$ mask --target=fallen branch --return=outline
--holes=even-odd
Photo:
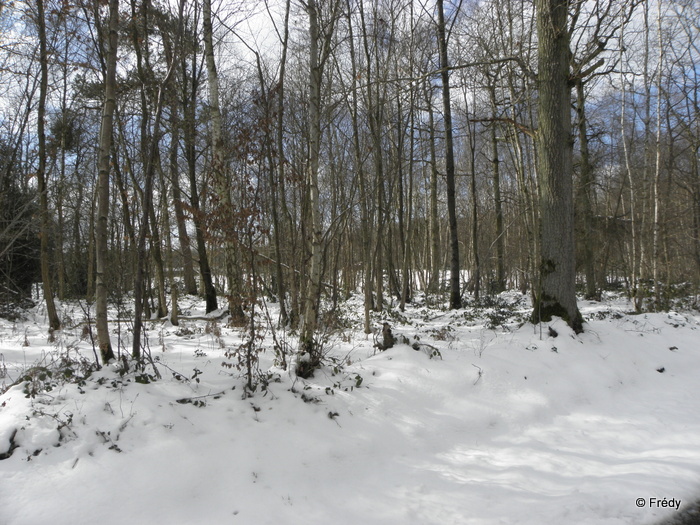
[[[198,321],[196,320],[207,321],[220,320],[229,315],[229,310],[224,310],[223,312],[215,316],[177,316],[177,320],[183,320]],[[170,320],[171,316],[167,316],[160,318],[147,318],[142,319],[142,323],[153,322],[164,322]],[[96,321],[92,319],[86,319],[70,327],[72,329],[86,325],[93,325]],[[133,317],[128,319],[112,319],[108,320],[108,323],[130,323],[134,321]]]
[[[438,357],[442,360],[442,356],[440,350],[436,347],[426,343],[422,343],[415,341],[417,342],[412,343],[411,347],[416,351],[423,351],[430,358]]]

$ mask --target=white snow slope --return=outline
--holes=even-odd
[[[80,340],[81,326],[58,333],[55,342],[48,343],[45,319],[38,308],[26,322],[0,321],[0,387],[32,371],[35,384],[51,384],[52,390],[25,397],[32,384],[22,381],[0,395],[0,457],[11,455],[0,461],[0,525],[149,524],[341,525],[652,524],[681,512],[700,494],[700,317],[695,313],[626,314],[628,304],[580,303],[586,322],[584,334],[576,335],[560,320],[541,327],[513,323],[491,329],[485,326],[490,310],[453,312],[418,306],[374,320],[377,327],[386,318],[396,334],[424,345],[417,351],[405,343],[380,353],[355,324],[338,332],[327,342],[329,364],[306,381],[272,365],[272,349],[261,354],[261,370],[272,372],[269,387],[246,398],[240,371],[221,366],[225,351],[241,344],[241,330],[202,321],[183,321],[179,328],[160,322],[148,323],[151,353],[163,378],[146,384],[137,383],[132,372],[121,377],[115,364],[93,373],[81,384],[53,381],[32,365],[40,359],[43,366],[65,354],[93,358],[90,340]],[[361,304],[355,300],[346,305],[345,319],[361,319]],[[78,318],[77,307],[63,304],[64,316]],[[203,305],[194,302],[188,312],[198,315]],[[269,331],[263,346],[272,347]],[[129,333],[122,327],[127,348]],[[513,293],[502,300],[518,300]]]

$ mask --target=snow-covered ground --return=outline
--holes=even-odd
[[[306,381],[273,365],[272,336],[267,331],[260,366],[270,383],[245,397],[243,379],[226,352],[241,345],[241,330],[199,320],[182,321],[180,328],[161,322],[148,323],[150,351],[163,378],[150,382],[154,367],[121,375],[116,364],[94,372],[83,381],[64,382],[55,376],[69,373],[57,363],[62,355],[94,357],[77,305],[60,306],[72,325],[49,342],[41,307],[29,313],[26,321],[0,321],[0,387],[30,376],[0,395],[0,460],[0,525],[126,524],[365,525],[533,524],[653,524],[684,511],[700,492],[700,314],[683,312],[630,315],[624,302],[579,303],[587,322],[584,334],[576,335],[560,320],[544,326],[520,325],[528,306],[516,294],[505,294],[501,302],[519,302],[520,313],[496,308],[452,312],[418,305],[374,319],[378,330],[386,319],[402,343],[380,353],[360,329],[361,305],[356,299],[343,306],[339,327],[327,340],[328,365]],[[189,298],[188,314],[201,315],[202,305]],[[121,326],[122,344],[130,346],[126,324]],[[84,373],[74,363],[70,368],[75,377]]]

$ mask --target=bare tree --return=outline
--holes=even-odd
[[[223,137],[223,127],[220,107],[219,88],[219,78],[214,56],[211,0],[203,0],[203,34],[209,93],[209,107],[212,141],[212,159],[211,164],[219,205],[226,217],[233,222],[234,208],[226,165]],[[226,272],[228,288],[229,311],[232,323],[243,323],[244,315],[242,306],[240,270],[237,253],[235,232],[224,232],[224,244]]]
[[[297,373],[302,377],[310,374],[319,364],[321,359],[320,348],[314,340],[318,319],[321,286],[324,233],[321,213],[319,179],[319,163],[321,147],[321,91],[324,69],[330,55],[335,22],[337,20],[340,2],[333,1],[325,24],[321,25],[321,14],[319,6],[315,0],[309,0],[305,7],[309,18],[309,149],[308,176],[308,194],[311,217],[311,258],[308,283],[306,291],[303,320],[300,335],[300,353],[302,357],[297,366]]]
[[[116,103],[116,73],[118,42],[119,14],[119,0],[109,0],[109,20],[105,44],[104,96],[99,141],[98,174],[98,198],[95,252],[96,256],[95,286],[96,290],[96,324],[101,358],[103,363],[107,363],[115,357],[111,344],[109,332],[107,309],[108,235],[110,157],[111,153],[113,129],[113,120]]]
[[[189,56],[182,52],[181,63],[181,100],[184,115],[183,136],[184,155],[186,160],[189,185],[189,197],[195,229],[195,237],[202,290],[206,303],[206,312],[210,313],[218,308],[217,294],[213,282],[208,250],[206,245],[205,232],[206,228],[197,179],[197,150],[196,146],[197,130],[196,119],[199,87],[201,82],[201,70],[195,50],[200,46],[197,33],[199,9],[195,3],[192,13],[192,19],[187,31]]]
[[[551,320],[553,316],[562,317],[577,332],[582,331],[582,318],[577,307],[575,291],[575,264],[574,229],[571,117],[571,95],[569,81],[569,55],[568,0],[537,0],[538,70],[538,127],[537,136],[538,158],[538,173],[540,180],[541,244],[540,281],[536,295],[532,318],[535,323]]]
[[[442,86],[443,112],[445,135],[445,165],[447,192],[448,219],[450,239],[450,309],[458,309],[462,307],[460,283],[460,268],[459,245],[456,210],[455,169],[451,103],[450,95],[449,68],[447,45],[447,35],[443,0],[437,0],[438,28],[437,26]]]
[[[134,320],[132,357],[138,360],[141,356],[141,340],[144,282],[144,268],[146,256],[146,240],[148,233],[156,231],[158,226],[155,222],[155,218],[153,206],[153,187],[156,169],[156,165],[160,163],[159,149],[162,116],[168,84],[173,76],[177,60],[177,53],[171,53],[165,76],[159,83],[157,89],[152,128],[149,133],[142,124],[142,134],[146,131],[142,139],[147,144],[144,171],[143,210],[139,232],[137,249],[138,253],[136,272],[134,280]],[[137,66],[142,84],[141,89],[142,101],[144,98],[144,83],[146,76],[139,47],[139,42],[135,33],[134,42],[137,58]],[[176,38],[181,37],[184,0],[179,1],[178,25],[175,32]],[[159,303],[164,303],[164,283],[162,259],[158,263],[160,267],[159,284],[161,298]],[[147,21],[149,5],[147,0],[142,5],[144,21],[147,30]],[[132,15],[136,20],[135,0],[132,0]],[[158,236],[154,236],[152,244],[159,243]],[[166,312],[159,312],[161,316]],[[144,119],[146,112],[144,108]]]
[[[46,113],[46,104],[48,85],[48,62],[45,11],[43,0],[37,0],[37,20],[39,43],[40,79],[40,88],[37,112],[38,156],[37,180],[40,199],[40,214],[41,218],[40,237],[40,250],[42,285],[50,329],[55,330],[60,329],[61,325],[56,308],[53,295],[52,276],[49,257],[49,242],[50,218],[48,202],[48,192],[46,180],[46,164],[47,156],[45,127]]]

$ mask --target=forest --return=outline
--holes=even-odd
[[[700,1],[680,0],[0,0],[0,524],[335,525],[690,525],[700,516],[700,397],[698,393],[700,301]]]
[[[665,311],[681,300],[695,305],[700,285],[700,5],[692,0],[482,0],[419,2],[396,0],[298,0],[250,2],[75,1],[33,0],[0,3],[0,149],[0,295],[5,316],[40,288],[52,331],[63,326],[54,302],[78,298],[94,309],[101,361],[115,357],[109,335],[108,304],[133,321],[133,358],[141,356],[143,320],[166,317],[178,324],[180,298],[189,294],[205,297],[207,314],[221,309],[232,325],[244,325],[261,297],[280,303],[277,325],[298,332],[309,373],[321,362],[315,339],[342,302],[357,292],[363,296],[364,332],[371,333],[371,314],[394,304],[402,310],[419,291],[455,310],[515,289],[532,297],[534,322],[562,316],[577,332],[583,330],[575,296],[596,300],[607,289],[626,293],[636,312]]]

